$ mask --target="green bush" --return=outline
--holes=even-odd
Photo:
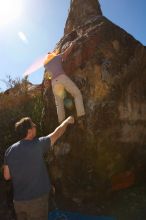
[[[29,116],[37,124],[38,130],[37,134],[41,136],[40,122],[43,105],[42,98],[42,96],[40,92],[35,94],[33,90],[33,94],[27,90],[27,86],[28,82],[26,81],[18,82],[18,80],[15,84],[13,80],[13,86],[8,90],[9,92],[4,93],[0,93],[0,165],[2,165],[3,161],[4,153],[7,147],[8,147],[12,144],[17,141],[17,138],[15,133],[14,128],[15,123],[23,117]]]

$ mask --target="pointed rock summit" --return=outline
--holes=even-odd
[[[82,93],[86,114],[86,125],[82,131],[77,124],[70,128],[61,140],[56,144],[54,153],[55,159],[50,161],[50,170],[54,182],[62,194],[61,198],[63,203],[63,197],[76,204],[79,209],[86,211],[86,206],[87,202],[97,200],[110,192],[130,186],[134,184],[138,176],[143,176],[142,170],[146,170],[146,152],[145,148],[146,138],[146,50],[144,46],[124,30],[113,23],[102,15],[99,2],[95,0],[71,0],[70,9],[63,36],[56,46],[62,53],[73,42],[74,46],[63,65],[66,73],[76,84]],[[44,93],[45,100],[44,113],[44,130],[49,131],[47,125],[52,129],[56,127],[57,121],[56,108],[51,90]],[[67,93],[64,100],[66,107],[66,116],[71,114],[76,115],[75,108],[65,103],[73,102],[71,97]]]
[[[96,0],[72,0],[70,4],[70,9],[67,21],[66,22],[65,28],[64,30],[64,34],[67,34],[74,30],[80,26],[84,25],[87,22],[91,19],[97,16],[101,16],[102,14],[102,13],[99,2]]]

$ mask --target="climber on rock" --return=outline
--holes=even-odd
[[[65,73],[62,64],[62,62],[66,60],[67,57],[71,51],[73,46],[72,42],[71,46],[62,53],[58,54],[54,52],[47,55],[44,62],[44,66],[45,70],[44,77],[46,80],[49,79],[51,80],[52,88],[55,99],[56,107],[57,108],[58,122],[61,123],[65,118],[64,99],[64,89],[72,95],[74,99],[77,113],[77,120],[79,124],[82,124],[84,120],[85,111],[83,101],[82,95],[79,89],[75,84]]]

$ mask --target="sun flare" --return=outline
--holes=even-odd
[[[21,14],[22,6],[21,8],[22,4],[21,6],[21,0],[0,0],[0,26],[2,26],[6,25],[11,22],[17,19]]]

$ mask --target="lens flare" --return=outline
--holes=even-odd
[[[67,109],[72,110],[73,108],[73,101],[71,99],[67,98],[64,100],[64,104]]]
[[[64,89],[64,86],[61,84],[56,84],[54,87],[54,93],[61,98],[64,99],[66,95],[66,93]]]
[[[51,61],[56,55],[55,53],[51,53],[47,55],[44,60],[44,65],[45,65]]]
[[[38,59],[25,71],[23,75],[25,76],[23,77],[25,77],[36,71],[52,60],[58,53],[58,50],[55,51],[49,54],[45,55]]]
[[[46,56],[46,55],[42,57],[37,60],[25,71],[23,75],[25,76],[23,77],[25,77],[36,71],[42,67],[44,66],[44,60]]]

